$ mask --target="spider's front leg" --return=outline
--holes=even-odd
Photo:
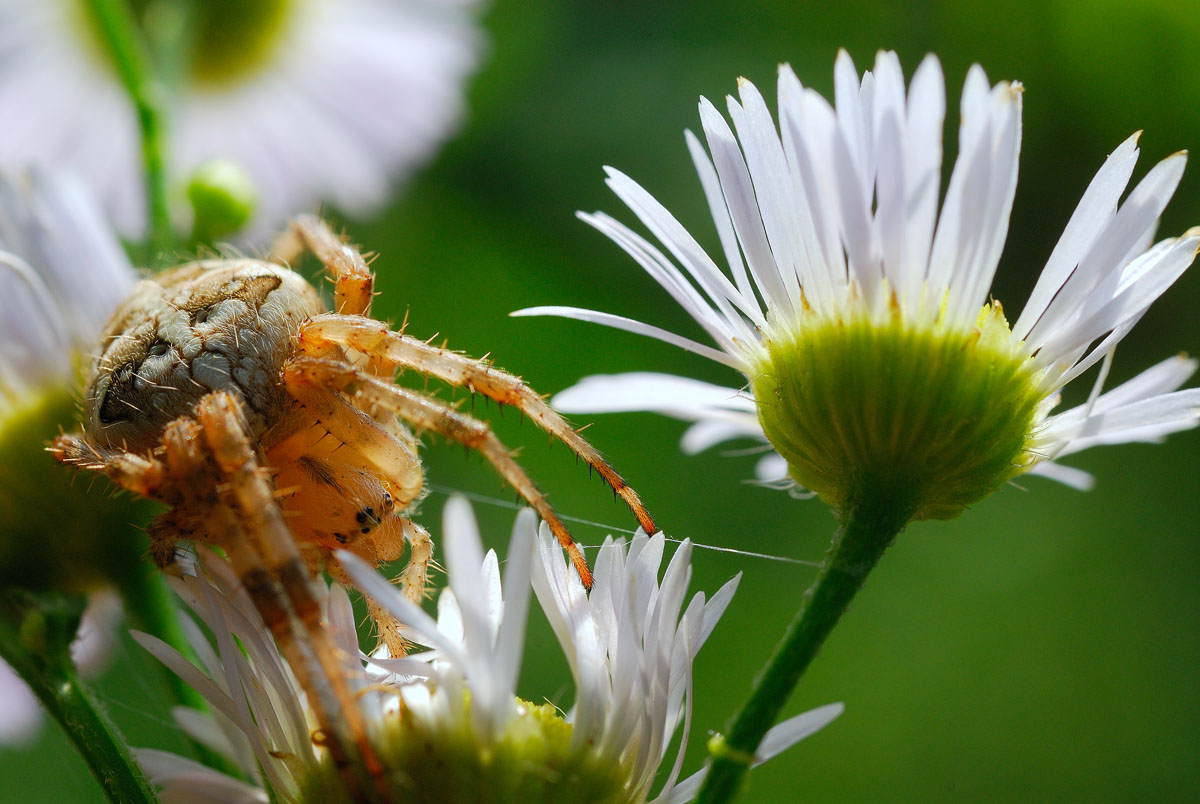
[[[237,399],[225,392],[215,392],[201,399],[195,410],[195,426],[203,437],[203,448],[196,431],[181,431],[176,442],[165,434],[170,464],[177,463],[182,471],[198,471],[203,451],[210,453],[221,483],[210,514],[210,536],[228,552],[235,569],[300,680],[309,679],[306,689],[312,699],[334,760],[351,790],[362,790],[347,746],[356,746],[377,801],[388,801],[382,765],[370,743],[362,713],[347,680],[347,663],[358,659],[344,655],[321,620],[321,607],[305,562],[285,523],[268,476],[251,447]],[[297,642],[297,629],[304,642]]]
[[[419,393],[387,383],[355,367],[335,361],[304,357],[294,359],[284,370],[284,385],[310,409],[322,405],[334,408],[349,406],[348,397],[369,412],[384,410],[398,416],[417,430],[437,433],[480,453],[542,518],[569,554],[585,586],[592,586],[592,574],[581,550],[547,500],[487,424],[461,412],[450,405]]]
[[[151,455],[142,455],[101,447],[75,434],[61,434],[53,440],[47,450],[61,463],[81,469],[102,473],[121,488],[138,496],[157,500],[174,507],[169,511],[156,517],[149,525],[150,552],[156,566],[163,570],[173,562],[178,542],[191,537],[194,523],[185,511],[177,507],[184,501],[180,485],[163,462]]]
[[[402,333],[392,332],[381,322],[358,316],[328,314],[315,317],[302,325],[299,342],[301,351],[312,356],[326,356],[330,343],[355,350],[394,367],[413,369],[453,385],[462,387],[518,409],[542,429],[565,444],[580,458],[592,466],[626,503],[646,533],[657,533],[657,527],[636,493],[599,453],[531,388],[518,377],[495,368],[485,361],[477,360],[439,348]]]
[[[179,499],[178,491],[171,479],[164,464],[150,455],[141,455],[102,447],[74,434],[61,434],[50,443],[48,451],[61,463],[81,469],[103,473],[120,487],[137,495],[174,505]]]
[[[358,250],[346,244],[318,217],[311,215],[299,215],[291,221],[287,230],[280,234],[272,245],[267,259],[284,265],[294,262],[307,250],[317,257],[335,281],[335,311],[345,314],[368,316],[373,292],[373,277],[365,260]]]
[[[428,573],[433,554],[433,542],[427,530],[409,519],[404,519],[402,527],[404,538],[409,546],[409,559],[403,571],[392,581],[399,585],[402,594],[417,606],[424,602],[428,585]],[[406,656],[410,644],[405,634],[406,630],[403,624],[371,597],[365,596],[368,607],[368,614],[376,625],[380,641],[386,645],[391,657]],[[331,556],[327,560],[326,568],[333,578],[344,585],[353,586],[353,581],[337,559]],[[378,564],[373,554],[374,550],[368,545],[364,550],[356,544],[347,548],[373,563]]]

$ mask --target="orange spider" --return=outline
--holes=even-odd
[[[432,547],[429,534],[407,515],[424,489],[414,430],[434,432],[480,452],[552,528],[588,586],[592,577],[581,551],[541,493],[486,424],[437,399],[391,383],[397,370],[411,369],[515,407],[593,466],[626,502],[648,534],[657,530],[637,496],[599,454],[525,383],[483,361],[462,356],[398,332],[369,316],[374,280],[362,256],[313,216],[297,218],[274,246],[268,260],[214,259],[182,265],[140,283],[110,320],[85,390],[83,435],[60,435],[50,449],[64,463],[102,472],[125,489],[172,506],[149,526],[153,556],[161,567],[172,562],[179,539],[206,541],[222,548],[312,701],[331,756],[354,786],[352,745],[372,778],[381,773],[360,714],[344,682],[344,657],[321,624],[320,598],[313,579],[324,567],[337,579],[347,579],[331,550],[347,549],[378,565],[397,559],[410,544],[409,564],[398,579],[405,594],[415,601],[423,599]],[[286,266],[308,249],[334,278],[336,312],[328,312],[315,288]],[[383,638],[394,651],[404,650],[399,625],[379,609],[371,610]]]

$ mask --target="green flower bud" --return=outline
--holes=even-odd
[[[196,170],[187,186],[187,196],[194,212],[193,242],[210,244],[239,230],[252,218],[257,205],[257,191],[251,178],[236,164],[228,160],[216,159],[205,163]]]

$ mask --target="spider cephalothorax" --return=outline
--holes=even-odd
[[[299,218],[276,244],[269,260],[207,260],[180,266],[139,284],[110,321],[86,386],[83,435],[61,435],[51,448],[63,462],[104,472],[123,487],[171,506],[150,525],[153,554],[162,566],[172,562],[179,539],[204,540],[222,548],[315,704],[329,749],[345,758],[355,746],[369,778],[379,771],[341,668],[346,659],[320,625],[320,604],[310,578],[324,567],[340,580],[346,577],[331,551],[345,548],[377,564],[398,559],[409,543],[409,565],[398,579],[407,596],[422,599],[432,547],[428,534],[409,517],[424,488],[413,430],[434,432],[480,452],[555,531],[587,584],[591,575],[580,551],[541,494],[486,424],[439,400],[391,383],[397,370],[410,369],[516,407],[592,465],[628,503],[647,533],[655,528],[636,495],[590,445],[521,380],[491,366],[397,332],[368,316],[374,280],[359,252],[345,245],[318,218]],[[308,248],[335,278],[335,312],[328,312],[313,286],[283,265]],[[393,653],[404,650],[399,625],[380,610],[372,612]]]

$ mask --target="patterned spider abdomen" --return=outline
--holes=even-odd
[[[85,394],[85,422],[89,435],[103,445],[139,452],[158,446],[165,424],[180,416],[190,414],[201,397],[215,390],[231,391],[241,398],[251,433],[259,435],[273,424],[287,404],[287,395],[279,383],[280,370],[294,351],[295,336],[302,322],[326,309],[316,291],[299,273],[254,259],[204,261],[183,265],[140,283],[108,322],[102,342],[102,350],[91,370]]]

